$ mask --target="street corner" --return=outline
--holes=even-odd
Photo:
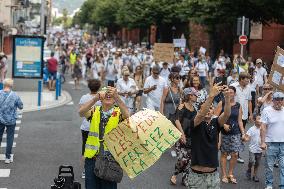
[[[70,94],[66,91],[62,91],[61,96],[58,97],[58,100],[56,100],[56,96],[55,92],[49,91],[43,91],[42,93],[41,106],[38,106],[38,101],[33,99],[38,99],[38,93],[36,92],[18,92],[19,96],[20,96],[23,102],[24,106],[23,112],[28,112],[44,110],[59,107],[67,104],[71,102],[72,102],[72,98]]]

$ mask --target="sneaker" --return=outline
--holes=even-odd
[[[177,157],[177,155],[176,151],[172,150],[171,153],[172,158],[173,157]]]
[[[240,156],[237,160],[238,163],[244,163],[244,161]]]
[[[246,174],[247,179],[250,180],[251,180],[251,172],[247,171]]]
[[[85,171],[83,171],[82,174],[81,178],[84,179],[85,179]]]
[[[5,159],[5,164],[9,164],[13,162],[11,159],[10,157],[10,159],[6,158]]]
[[[271,186],[266,186],[266,188],[264,189],[273,189],[273,187]]]
[[[254,182],[259,182],[259,178],[256,176],[254,176],[253,179]]]
[[[231,158],[231,155],[228,155],[227,158],[228,162]]]

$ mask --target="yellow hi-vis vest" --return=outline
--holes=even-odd
[[[76,62],[77,55],[74,53],[70,53],[70,64],[75,64]]]
[[[101,119],[100,118],[100,106],[98,106],[95,108],[95,112],[93,114],[91,121],[90,128],[88,136],[85,147],[84,157],[87,158],[93,158],[99,151],[100,146],[99,135],[99,127]],[[112,114],[107,123],[105,127],[105,131],[104,135],[105,135],[118,126],[120,114],[120,110],[119,107],[115,107]],[[107,151],[107,148],[104,142],[104,150]]]

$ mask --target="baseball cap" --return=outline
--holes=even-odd
[[[273,95],[273,99],[282,98],[284,98],[284,94],[281,92],[275,92]]]
[[[195,88],[191,87],[189,88],[185,88],[183,92],[184,92],[184,96],[190,95],[194,95],[197,96],[198,94],[197,90]]]
[[[262,63],[262,61],[259,57],[256,61],[256,64],[261,63]]]

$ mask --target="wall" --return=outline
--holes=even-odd
[[[250,39],[249,42],[249,53],[252,57],[253,59],[262,58],[264,61],[269,62],[273,61],[274,55],[275,55],[275,51],[277,46],[284,45],[284,25],[281,25],[273,23],[274,24],[270,24],[270,26],[263,26],[262,31],[262,39],[258,39],[258,40],[254,39]],[[234,53],[239,53],[240,51],[240,45],[235,43],[234,48]]]
[[[204,27],[198,24],[191,22],[189,24],[190,31],[189,40],[189,46],[191,50],[195,50],[200,48],[200,46],[205,47],[203,48],[209,49],[210,44],[209,43],[209,37]]]

